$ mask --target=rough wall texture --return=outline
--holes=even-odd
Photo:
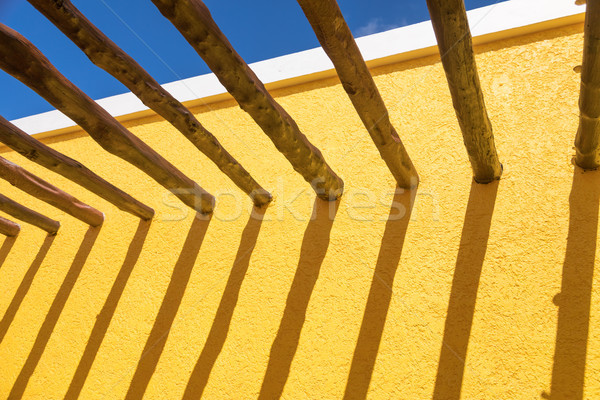
[[[470,168],[441,65],[435,56],[377,69],[375,80],[423,181],[416,193],[394,194],[394,181],[339,83],[333,79],[275,91],[274,95],[345,180],[347,191],[338,204],[321,202],[253,121],[230,100],[196,109],[197,117],[276,198],[261,223],[248,215],[252,202],[171,126],[157,117],[131,122],[128,128],[218,198],[211,221],[197,219],[173,196],[129,164],[105,152],[83,133],[47,140],[54,148],[78,159],[158,212],[151,224],[137,220],[76,185],[8,151],[2,154],[106,213],[104,226],[94,229],[3,184],[2,193],[63,223],[59,235],[51,239],[32,226],[23,226],[21,234],[0,244],[0,397],[113,399],[126,397],[156,399],[204,396],[211,399],[289,398],[302,399],[372,398],[377,399],[474,399],[600,399],[600,274],[594,275],[600,190],[600,173],[578,173],[571,163],[574,136],[577,128],[579,75],[572,70],[581,60],[582,26],[573,26],[492,44],[477,48],[480,77],[505,174],[497,185],[472,185]]]

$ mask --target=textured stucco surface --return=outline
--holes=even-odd
[[[288,399],[331,399],[363,397],[389,399],[456,399],[459,389],[463,399],[600,398],[600,274],[595,274],[600,174],[576,171],[571,162],[577,125],[579,76],[572,69],[581,62],[582,26],[572,26],[478,47],[479,73],[505,174],[497,185],[472,185],[470,168],[439,59],[432,57],[379,68],[373,72],[392,119],[422,178],[418,192],[394,195],[394,182],[338,81],[332,79],[279,90],[273,93],[345,182],[346,191],[331,222],[327,216],[327,203],[315,202],[314,193],[254,123],[232,100],[195,109],[198,118],[275,198],[261,223],[249,218],[251,201],[174,128],[157,116],[128,123],[128,128],[218,198],[212,221],[198,220],[175,198],[137,169],[109,154],[82,133],[47,141],[56,149],[85,162],[88,167],[157,210],[154,221],[145,224],[90,193],[9,151],[3,155],[106,213],[106,223],[96,230],[0,182],[2,193],[63,223],[55,239],[47,239],[42,231],[24,224],[21,234],[0,244],[0,399],[11,393],[33,399],[58,399],[78,393],[87,400],[145,396],[151,399],[181,398],[184,393],[218,399],[272,398],[280,392]],[[396,217],[415,198],[411,216]]]

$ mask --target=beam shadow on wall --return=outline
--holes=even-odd
[[[27,385],[37,366],[41,358],[53,331],[58,321],[63,309],[92,249],[102,226],[97,227],[90,227],[86,233],[71,265],[48,311],[36,338],[31,351],[12,388],[8,398],[11,399],[21,399],[26,389]]]
[[[251,216],[243,231],[235,260],[210,330],[203,348],[194,368],[185,390],[183,399],[197,399],[201,398],[213,367],[224,345],[238,299],[242,284],[248,269],[252,253],[257,241],[265,210],[254,208]]]
[[[176,263],[164,297],[153,326],[140,357],[139,361],[127,392],[126,399],[142,399],[159,361],[183,297],[203,241],[210,222],[210,216],[197,215],[193,221],[178,259]]]
[[[417,189],[409,191],[398,190],[394,197],[384,232],[376,265],[355,349],[345,390],[344,399],[365,399],[367,394],[378,352],[390,304],[393,294],[392,289],[395,276],[401,256],[403,246]]]
[[[0,343],[2,342],[20,307],[23,300],[27,294],[33,282],[35,276],[47,254],[54,240],[55,236],[47,235],[44,241],[34,260],[26,272],[0,323]]]
[[[556,400],[580,400],[584,398],[584,384],[588,337],[589,331],[592,293],[597,241],[598,215],[600,192],[600,171],[583,171],[576,166],[569,201],[570,215],[567,242],[560,293],[555,296],[554,302],[558,307],[558,321],[550,395],[543,393],[544,398]]]
[[[433,400],[459,400],[461,393],[468,347],[474,314],[479,284],[487,247],[491,222],[494,209],[499,181],[486,184],[472,183],[462,231],[450,296],[437,374],[433,396]]]
[[[137,262],[140,255],[152,221],[147,221],[141,220],[130,244],[122,266],[119,271],[103,306],[96,319],[89,338],[82,356],[79,362],[64,399],[77,399],[81,392],[99,349],[105,336],[130,276]]]
[[[16,237],[6,237],[1,247],[0,248],[0,269],[4,263],[14,244],[18,236]]]
[[[271,348],[267,368],[258,399],[276,399],[280,398],[289,375],[291,365],[297,349],[311,295],[319,275],[320,269],[327,252],[330,239],[330,233],[340,201],[328,202],[316,198],[314,203],[312,216],[305,231],[301,247],[298,265],[287,299],[281,322],[278,331]]]

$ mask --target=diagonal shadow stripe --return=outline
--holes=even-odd
[[[542,393],[543,397],[554,400],[584,400],[585,375],[587,352],[590,324],[594,269],[596,258],[600,188],[600,173],[596,171],[583,171],[576,166],[569,201],[569,225],[566,250],[562,273],[561,292],[553,299],[558,308],[557,332],[550,394]]]
[[[255,209],[243,232],[235,260],[212,325],[203,348],[188,382],[183,399],[200,399],[208,382],[210,374],[226,340],[231,322],[238,299],[240,290],[249,266],[251,256],[259,234],[264,210]]]
[[[489,233],[498,187],[498,181],[487,184],[472,183],[462,233],[451,290],[437,374],[433,396],[433,400],[459,400],[461,393],[468,347],[474,315],[480,278],[487,248]]]
[[[8,398],[11,399],[21,399],[26,389],[27,385],[37,366],[40,360],[72,290],[86,262],[87,258],[90,253],[102,226],[98,227],[90,227],[86,233],[72,264],[67,273],[52,303],[44,321],[38,333],[31,351],[12,388]]]
[[[55,236],[48,235],[45,239],[33,262],[25,274],[17,290],[0,323],[0,343],[2,342],[14,318],[33,282],[35,276],[47,254],[54,240]]]
[[[210,216],[196,216],[193,221],[179,257],[174,268],[170,281],[152,329],[147,340],[126,395],[126,399],[142,399],[158,363],[185,292],[202,243],[210,222]]]
[[[10,252],[16,241],[17,237],[6,237],[0,249],[0,267],[3,265]]]
[[[362,399],[366,398],[382,337],[393,292],[393,283],[400,259],[404,241],[409,222],[416,190],[396,193],[385,228],[375,269],[359,334],[354,353],[345,391],[344,399]]]
[[[280,398],[288,378],[291,365],[298,347],[300,337],[311,295],[318,278],[321,266],[327,252],[330,238],[330,231],[340,202],[327,202],[316,198],[313,209],[313,217],[308,224],[303,238],[298,265],[286,302],[285,308],[278,332],[271,348],[268,365],[258,399],[275,399]]]
[[[137,230],[134,235],[126,255],[122,266],[118,274],[92,329],[88,342],[69,386],[65,399],[77,399],[81,392],[93,363],[108,329],[129,278],[137,262],[140,255],[152,221],[148,221],[140,220]]]

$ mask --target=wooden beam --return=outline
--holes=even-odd
[[[35,91],[83,128],[97,142],[107,151],[129,162],[150,176],[157,182],[177,196],[184,203],[193,209],[204,214],[212,212],[215,198],[189,178],[142,141],[127,130],[107,112],[61,74],[36,47],[20,34],[0,23],[0,67]]]
[[[145,220],[151,220],[155,210],[140,202],[102,178],[77,161],[55,150],[32,137],[5,119],[0,115],[0,142],[6,145],[28,159],[53,171],[76,183],[108,201],[122,210],[137,216]]]
[[[22,221],[38,227],[52,235],[56,234],[60,227],[60,222],[51,219],[12,200],[4,195],[0,194],[0,210]]]
[[[318,149],[310,143],[292,118],[275,100],[268,92],[263,84],[232,46],[213,20],[207,7],[199,0],[152,0],[161,13],[168,18],[204,60],[230,94],[234,97],[242,109],[250,115],[274,143],[276,147],[290,162],[296,171],[300,173],[322,199],[333,200],[341,196],[343,189],[343,182],[329,167]]]
[[[0,217],[0,234],[7,235],[5,236],[13,237],[18,235],[20,231],[20,225],[13,222],[4,218]]]
[[[201,151],[209,158],[239,187],[253,199],[255,205],[261,207],[272,201],[272,196],[255,181],[252,177],[220,144],[216,138],[206,129],[201,124],[189,110],[156,82],[136,61],[120,48],[87,19],[69,0],[58,2],[51,0],[27,0],[43,14],[80,48],[92,62],[115,77],[137,96],[147,106],[172,124]]]
[[[449,85],[453,103],[474,174],[474,178],[477,183],[488,183],[500,178],[502,171],[502,166],[499,161],[494,141],[491,123],[488,117],[477,71],[469,25],[463,0],[426,0],[437,40],[442,62]]]
[[[380,153],[396,180],[399,187],[408,189],[417,186],[419,180],[418,175],[408,154],[389,118],[388,111],[350,30],[344,19],[336,0],[298,0],[321,45],[333,63],[343,86]]]
[[[584,169],[597,169],[600,165],[600,0],[589,0],[587,4],[584,30],[583,61],[581,68],[581,78],[579,104],[580,113],[578,129],[575,140],[576,156],[575,160],[577,165]]]
[[[92,226],[98,226],[102,224],[104,220],[104,214],[94,208],[83,203],[69,194],[56,187],[36,176],[19,166],[1,157],[0,158],[0,177],[19,189],[59,209]]]

